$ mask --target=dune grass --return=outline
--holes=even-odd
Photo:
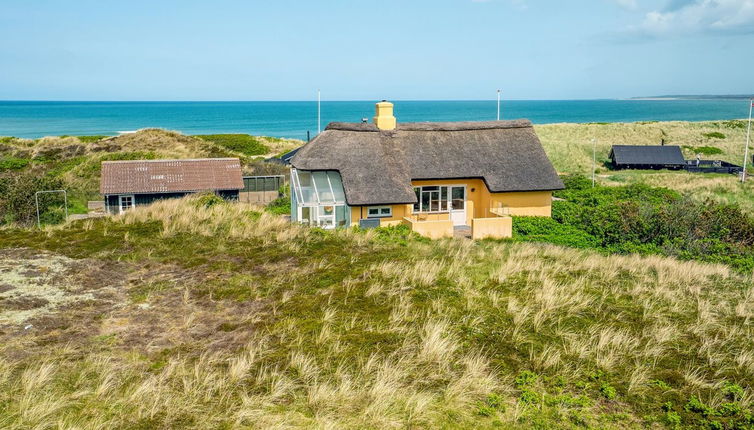
[[[677,261],[673,258],[605,255],[542,244],[458,240],[426,241],[400,229],[323,231],[290,224],[255,207],[190,199],[165,201],[109,219],[91,220],[36,230],[0,229],[1,250],[27,266],[24,276],[95,296],[91,301],[49,309],[49,315],[22,322],[34,326],[25,332],[20,324],[0,326],[0,428],[56,427],[103,428],[292,428],[494,428],[611,428],[751,426],[754,375],[753,298],[752,279],[721,265]],[[71,266],[48,278],[37,261],[46,252],[55,263]],[[103,292],[98,278],[107,279],[112,291]]]
[[[743,161],[746,127],[746,120],[728,121],[682,122],[650,122],[587,124],[575,124],[571,123],[535,125],[535,129],[557,171],[562,173],[591,175],[592,159],[592,139],[595,139],[598,167],[607,162],[611,145],[658,145],[662,143],[681,146],[686,158],[695,158],[697,152],[719,159],[740,165]],[[694,148],[704,148],[700,152]]]

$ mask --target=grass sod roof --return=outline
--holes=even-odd
[[[680,147],[673,145],[656,146],[642,145],[614,145],[611,150],[609,158],[613,159],[616,165],[686,165],[685,160]]]
[[[416,197],[411,185],[411,180],[482,178],[491,192],[540,191],[562,189],[563,185],[546,155],[529,120],[509,121],[426,123],[401,123],[395,130],[381,131],[372,123],[331,123],[321,134],[299,150],[292,160],[292,165],[299,170],[335,170],[341,173],[348,205],[403,204],[416,202]]]

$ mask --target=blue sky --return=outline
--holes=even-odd
[[[613,98],[667,94],[733,94],[754,93],[754,0],[551,0],[350,0],[330,1],[130,0],[1,0],[0,5],[0,100],[311,100],[319,87],[327,100],[418,99],[492,99],[498,87],[507,99],[568,99]]]

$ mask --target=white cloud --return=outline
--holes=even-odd
[[[638,25],[630,27],[630,31],[651,36],[671,36],[698,33],[754,33],[754,0],[707,0],[681,1],[675,0],[670,3],[669,7],[663,10],[654,10],[647,12],[642,23]]]

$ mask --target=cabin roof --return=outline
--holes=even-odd
[[[243,189],[243,183],[240,162],[238,158],[214,158],[210,159],[139,160],[119,161],[106,161],[102,163],[102,171],[100,187],[100,193],[105,194],[154,193],[189,192]]]
[[[291,161],[293,167],[302,170],[336,170],[341,175],[348,205],[355,205],[415,203],[416,197],[411,184],[411,180],[482,178],[491,192],[537,191],[563,189],[563,184],[546,155],[530,121],[526,120],[508,121],[416,123],[399,123],[395,130],[384,131],[369,123],[332,123],[318,136],[299,150]]]
[[[656,146],[640,145],[613,145],[610,156],[616,165],[685,165],[685,161],[680,147],[673,145]]]

